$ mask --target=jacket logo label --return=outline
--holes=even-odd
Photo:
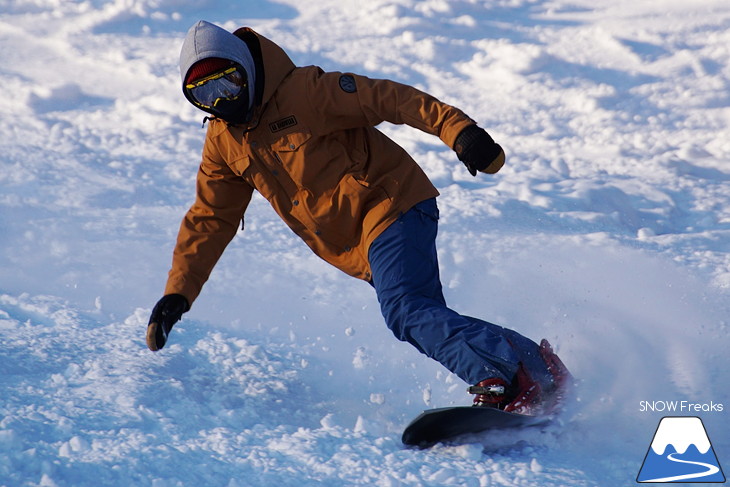
[[[272,133],[278,132],[295,125],[298,123],[295,117],[293,115],[268,124]]]
[[[356,93],[357,89],[356,81],[352,75],[345,74],[340,76],[339,81],[339,85],[341,89],[347,93]]]

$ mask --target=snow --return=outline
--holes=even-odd
[[[721,465],[730,463],[727,339],[730,275],[730,6],[723,0],[641,0],[602,2],[583,0],[370,0],[187,2],[174,0],[10,0],[0,4],[0,165],[0,486],[177,485],[600,486],[633,484],[663,412],[642,410],[642,400],[724,404],[724,409],[679,412],[702,418]],[[456,309],[518,330],[533,339],[548,338],[580,382],[575,403],[550,427],[475,438],[422,451],[403,448],[399,432],[424,408],[469,403],[464,383],[392,336],[383,324],[372,289],[317,260],[282,224],[261,196],[253,199],[245,229],[229,246],[198,301],[172,333],[170,346],[153,355],[143,344],[147,318],[163,289],[179,221],[191,201],[202,140],[201,115],[181,97],[177,61],[185,30],[201,17],[231,30],[245,24],[280,43],[298,64],[391,78],[422,88],[468,112],[505,147],[509,162],[499,174],[472,179],[451,151],[434,138],[406,127],[380,127],[412,153],[441,190],[440,260],[447,300]]]

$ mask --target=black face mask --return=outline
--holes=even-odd
[[[208,110],[204,110],[219,118],[220,118],[232,125],[247,123],[251,120],[251,111],[248,106],[248,97],[247,94],[239,97],[233,100],[220,100],[215,106]]]

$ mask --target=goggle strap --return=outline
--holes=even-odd
[[[221,78],[236,71],[237,70],[236,66],[231,66],[231,67],[208,76],[195,81],[194,83],[190,83],[185,85],[185,89],[192,89],[202,85],[209,81]]]

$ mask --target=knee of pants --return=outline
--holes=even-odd
[[[402,296],[381,304],[381,310],[387,325],[398,339],[414,344],[422,341],[435,332],[439,328],[438,323],[444,321],[443,313],[448,311],[442,301],[431,297],[419,296]]]

